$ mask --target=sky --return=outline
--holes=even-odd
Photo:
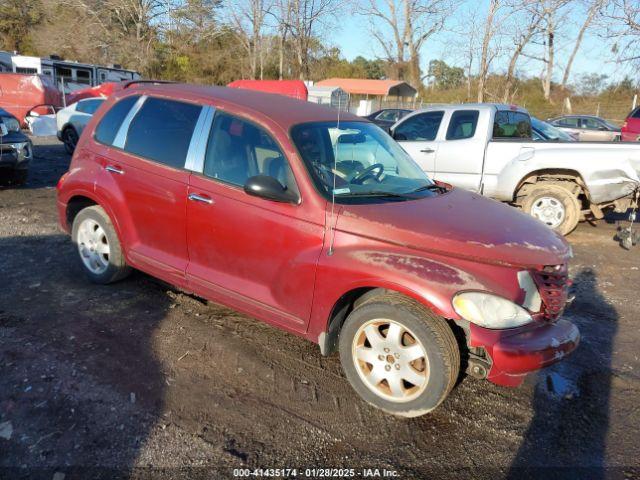
[[[344,57],[351,60],[359,55],[369,59],[382,56],[382,51],[369,31],[369,20],[361,14],[341,15],[340,24],[330,36],[329,41],[340,49]],[[619,81],[627,74],[634,76],[633,71],[628,68],[621,68],[614,63],[610,45],[596,35],[587,33],[573,65],[570,82],[579,79],[581,74],[601,73],[609,76],[608,81]],[[432,37],[423,48],[421,66],[425,72],[431,59],[442,59],[450,65],[464,66],[462,47],[454,47],[463,41],[451,32],[442,32]],[[563,23],[565,34],[555,42],[559,51],[557,55],[559,64],[554,76],[554,81],[560,81],[575,38],[579,28],[577,24],[581,19],[574,16],[566,19]],[[486,10],[487,0],[459,0],[459,9],[450,19],[451,25],[462,22],[470,9]],[[518,67],[518,73],[531,77],[539,77],[543,67],[541,62],[521,57]],[[498,59],[492,67],[493,70],[506,70],[506,59]]]

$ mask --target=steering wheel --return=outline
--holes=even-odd
[[[380,163],[376,163],[368,167],[364,170],[352,178],[350,183],[357,184],[362,184],[366,179],[370,177],[379,182],[384,172],[384,165]],[[373,172],[377,170],[376,174]]]

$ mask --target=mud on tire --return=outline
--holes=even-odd
[[[348,380],[359,395],[371,405],[397,416],[414,417],[428,413],[439,405],[447,396],[457,380],[460,367],[460,351],[454,335],[446,321],[415,301],[396,293],[383,293],[370,298],[355,308],[347,318],[341,330],[339,340],[339,351],[343,369]],[[418,351],[416,345],[422,348],[423,357],[412,360]],[[400,338],[400,343],[396,342],[393,338]]]

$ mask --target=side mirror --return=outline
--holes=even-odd
[[[5,136],[9,134],[7,126],[3,123],[0,123],[0,134],[1,136]]]
[[[258,175],[248,178],[243,188],[247,194],[273,201],[285,203],[296,203],[298,199],[297,196],[283,186],[278,180],[273,177],[265,175]]]

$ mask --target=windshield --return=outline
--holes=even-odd
[[[531,119],[532,127],[537,131],[547,140],[558,141],[575,141],[572,137],[565,132],[546,122],[544,122],[536,118],[532,117]]]
[[[0,116],[0,122],[5,124],[6,127],[9,132],[19,132],[20,130],[20,125],[18,121],[18,120],[13,117],[4,116]]]
[[[367,122],[340,122],[339,127],[336,122],[323,122],[298,125],[292,128],[292,138],[315,183],[320,191],[329,197],[334,194],[337,201],[347,198],[362,197],[413,198],[437,194],[441,188],[433,183],[421,169],[392,138],[375,125]]]

